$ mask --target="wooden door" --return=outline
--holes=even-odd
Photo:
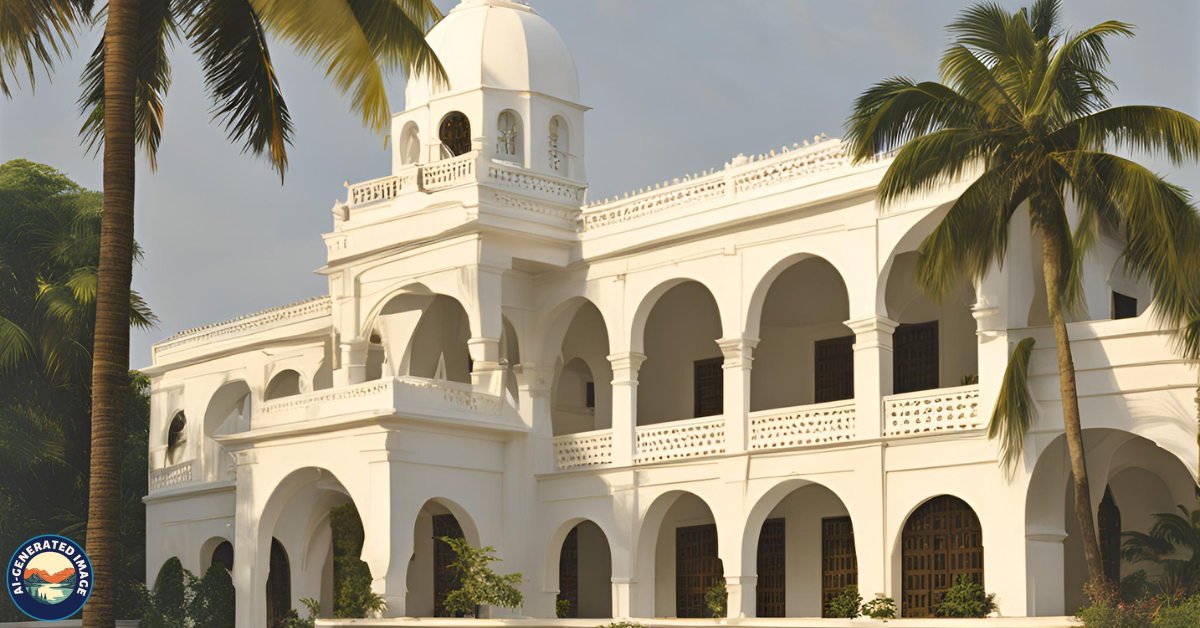
[[[694,361],[694,418],[718,415],[723,413],[723,358],[714,358]]]
[[[786,566],[785,519],[768,519],[762,527],[758,544],[757,562],[756,617],[786,617]]]
[[[853,346],[855,342],[854,335],[818,341],[814,345],[814,403],[821,403],[854,398],[854,388]]]
[[[708,614],[704,605],[704,593],[714,586],[723,573],[717,551],[717,532],[715,524],[696,525],[676,528],[676,616],[682,618],[701,618]]]
[[[459,575],[449,567],[456,557],[450,545],[440,540],[442,537],[455,538],[464,538],[463,532],[456,518],[451,514],[444,514],[432,516],[434,552],[433,556],[434,610],[434,617],[446,617],[451,615],[445,610],[445,598],[448,593],[458,588],[459,584]]]
[[[852,585],[857,585],[857,563],[853,529],[850,517],[822,518],[822,617],[826,616],[826,607],[829,601],[846,587]]]
[[[557,599],[566,601],[569,606],[565,617],[578,618],[578,583],[579,579],[578,566],[578,525],[568,533],[564,541],[560,556],[559,575],[559,591]]]
[[[902,616],[907,617],[933,617],[942,596],[958,575],[965,575],[983,586],[983,549],[981,524],[973,510],[960,499],[944,495],[930,500],[915,511],[905,524],[902,541]]]
[[[924,323],[899,325],[893,335],[894,394],[939,388],[940,379],[939,362],[938,321],[931,321]]]

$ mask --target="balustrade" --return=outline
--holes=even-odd
[[[152,493],[174,486],[192,483],[197,477],[197,460],[193,459],[160,469],[153,470],[149,472],[148,491]]]
[[[980,429],[986,426],[986,421],[979,413],[979,386],[973,385],[960,387],[929,390],[884,397],[884,437],[915,435],[936,432],[947,432]]]
[[[708,417],[637,427],[635,463],[651,463],[721,454],[725,452],[725,421],[723,415],[714,418]]]
[[[607,465],[612,463],[612,429],[606,429],[565,435],[553,438],[553,444],[555,467],[559,470],[567,470]]]
[[[749,449],[753,451],[770,449],[832,444],[848,442],[856,438],[856,417],[855,404],[852,399],[832,402],[756,412],[749,415],[750,431]]]

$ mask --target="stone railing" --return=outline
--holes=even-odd
[[[191,483],[197,478],[197,460],[194,459],[167,467],[150,471],[148,487],[150,494],[170,487]]]
[[[311,317],[327,316],[332,312],[332,304],[328,295],[316,297],[295,303],[249,314],[223,322],[208,325],[177,333],[153,347],[155,355],[188,345],[216,340],[223,337],[235,335],[280,322]]]
[[[692,419],[638,427],[636,431],[636,446],[635,463],[653,463],[725,453],[725,422],[723,416]]]
[[[757,412],[749,414],[749,449],[753,451],[760,450],[832,444],[849,442],[856,437],[856,416],[854,399]]]
[[[551,198],[556,202],[577,207],[583,202],[586,188],[569,182],[533,173],[526,170],[503,166],[494,162],[488,166],[487,175],[488,182],[496,184],[513,189],[519,192],[536,192]]]
[[[979,389],[977,385],[929,390],[884,397],[884,418],[883,435],[887,437],[917,435],[935,432],[966,431],[986,427],[986,420],[979,413]]]
[[[402,179],[397,176],[389,176],[352,185],[345,184],[348,190],[347,202],[351,207],[383,200],[388,200],[399,196],[402,188]]]
[[[840,141],[819,139],[815,145],[792,149],[782,148],[782,152],[748,157],[742,156],[725,165],[725,169],[654,186],[654,189],[640,190],[623,198],[594,203],[584,208],[582,216],[584,231],[626,222],[678,207],[695,204],[711,199],[725,197],[730,203],[738,195],[819,173],[849,166],[852,162]],[[888,160],[892,154],[882,154],[871,162]]]
[[[407,403],[433,403],[435,408],[443,401],[457,408],[485,414],[498,415],[502,410],[502,400],[499,396],[473,390],[470,384],[435,380],[407,376],[369,381],[349,386],[292,396],[265,403],[254,410],[262,426],[278,425],[305,418],[310,412],[314,416],[323,414],[320,406],[366,400],[357,404],[352,403],[343,410],[352,406],[373,405],[376,410],[390,409],[396,402],[396,394],[406,394],[404,388],[410,391]],[[305,414],[305,417],[288,415],[293,412]],[[336,416],[338,409],[334,408],[327,412]]]
[[[559,436],[553,439],[553,450],[556,470],[566,470],[606,465],[612,463],[612,429],[606,429]]]
[[[477,152],[469,152],[459,156],[421,166],[421,187],[427,191],[433,191],[473,182],[475,181],[476,169]]]

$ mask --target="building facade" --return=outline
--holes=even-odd
[[[1038,243],[1018,218],[1003,265],[938,304],[924,297],[912,281],[918,247],[971,178],[887,208],[874,201],[889,156],[854,166],[838,139],[816,138],[601,201],[587,201],[584,113],[571,53],[554,28],[527,5],[505,0],[465,0],[428,34],[451,80],[444,90],[410,80],[406,110],[393,117],[391,176],[348,186],[327,234],[329,295],[177,334],[154,346],[147,538],[148,580],[173,555],[196,573],[218,561],[233,570],[239,627],[262,626],[307,596],[332,609],[331,508],[352,502],[363,521],[365,560],[390,617],[435,617],[447,588],[445,534],[496,547],[501,572],[521,572],[525,602],[511,617],[553,618],[560,598],[577,617],[701,617],[704,591],[724,577],[730,617],[821,617],[825,599],[848,584],[896,599],[904,617],[927,617],[954,575],[967,575],[995,594],[1002,616],[1063,616],[1079,608],[1086,572],[1070,498],[1053,335],[1049,327]],[[1174,354],[1170,331],[1156,326],[1147,288],[1121,271],[1121,242],[1104,240],[1086,262],[1086,303],[1070,322],[1094,504],[1110,573],[1132,573],[1113,548],[1121,531],[1148,529],[1152,514],[1193,503],[1197,468],[1197,368]],[[1036,338],[1030,384],[1040,412],[1021,464],[1008,476],[985,430],[1012,347],[1024,338]]]

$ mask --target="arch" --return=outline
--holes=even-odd
[[[453,111],[446,114],[439,123],[438,130],[438,136],[442,146],[444,157],[456,157],[472,151],[472,138],[470,121],[466,115],[458,111]]]
[[[369,318],[365,334],[368,339],[368,379],[377,379],[381,377],[406,375],[433,379],[438,378],[463,383],[470,383],[471,360],[467,342],[471,336],[469,317],[461,302],[452,296],[431,292],[421,284],[409,284],[382,301]]]
[[[819,260],[829,265],[842,280],[843,288],[846,284],[845,277],[847,276],[836,257],[813,251],[807,251],[789,255],[778,261],[753,283],[754,287],[747,305],[744,316],[745,326],[745,336],[759,339],[761,332],[760,328],[763,308],[767,297],[779,276],[799,264],[811,260]]]
[[[570,129],[565,117],[556,115],[551,118],[548,127],[548,161],[550,169],[565,176],[570,176]]]
[[[505,109],[497,116],[497,129],[495,154],[503,159],[508,159],[520,163],[523,159],[523,132],[520,115],[512,109]]]
[[[603,618],[612,616],[612,593],[611,580],[615,567],[609,532],[599,523],[583,517],[575,517],[559,525],[551,536],[547,546],[544,570],[546,591],[558,590],[558,600],[567,600],[569,604],[568,618]]]
[[[424,501],[413,524],[413,555],[406,574],[406,614],[419,617],[446,616],[440,604],[446,593],[454,588],[456,581],[453,574],[447,568],[453,556],[447,545],[438,539],[442,537],[463,537],[470,545],[477,548],[481,546],[478,528],[472,518],[457,502],[441,497],[436,497]]]
[[[753,328],[759,341],[754,353],[754,369],[751,381],[751,411],[848,400],[854,397],[853,347],[855,335],[844,323],[850,319],[850,298],[842,273],[823,257],[801,254],[790,258],[790,264],[778,264],[755,290],[750,311],[756,318]]]
[[[710,502],[692,491],[671,490],[656,496],[640,518],[636,556],[636,579],[639,585],[635,610],[645,616],[692,617],[697,615],[696,610],[703,607],[702,600],[696,597],[697,592],[710,586],[722,575],[720,543],[722,530]],[[679,594],[677,565],[669,561],[677,554],[676,541],[677,529],[683,527],[692,528],[712,525],[711,532],[693,531],[716,536],[711,543],[702,538],[695,539],[700,547],[692,556],[705,564],[694,564],[688,567],[708,568],[706,574],[694,574],[690,581],[696,583],[695,589]],[[676,582],[661,591],[656,582]],[[688,526],[679,526],[681,520],[687,521]],[[665,541],[666,546],[660,550]]]
[[[515,327],[506,316],[502,316],[502,329],[499,345],[499,351],[505,372],[505,387],[510,396],[512,404],[516,406],[519,398],[518,393],[518,385],[516,373],[516,368],[521,362],[519,339]]]
[[[251,389],[245,380],[234,380],[222,384],[212,396],[206,407],[203,428],[205,436],[223,435],[248,431],[251,427]]]
[[[794,478],[779,482],[761,495],[747,513],[741,540],[742,575],[757,575],[756,617],[822,617],[831,592],[857,583],[857,565],[852,510],[831,486],[810,480]],[[782,549],[786,548],[782,569],[776,568],[773,574],[764,574],[762,533],[771,523],[783,521]],[[825,534],[827,526],[834,546],[827,548]],[[779,596],[783,599],[784,613],[778,614]],[[776,537],[781,530],[774,529]]]
[[[269,571],[267,579],[264,598],[267,606],[267,618],[272,626],[279,625],[286,615],[288,610],[292,610],[292,591],[290,559],[282,543],[277,538],[272,538],[269,551]]]
[[[877,277],[876,292],[875,314],[882,316],[888,316],[885,301],[886,288],[891,279],[894,262],[897,256],[907,252],[915,252],[928,235],[937,227],[947,214],[953,203],[948,203],[934,209],[911,223],[888,249],[884,264]],[[913,217],[918,217],[914,212]]]
[[[640,426],[684,419],[716,415],[723,413],[723,356],[718,342],[722,337],[722,324],[719,306],[712,292],[703,284],[696,281],[680,280],[665,283],[649,295],[642,304],[653,303],[647,310],[639,305],[639,313],[635,318],[635,324],[641,323],[642,329],[634,331],[636,340],[647,339],[641,346],[647,359],[638,372],[639,387],[637,421]],[[639,321],[643,308],[645,312],[644,321]]]
[[[952,495],[944,494],[927,499],[908,514],[902,527],[899,547],[901,578],[900,613],[902,617],[933,617],[942,594],[950,587],[958,576],[965,576],[984,586],[984,549],[982,524],[975,510],[964,500]]]
[[[421,160],[421,142],[418,125],[413,121],[406,123],[401,133],[399,143],[399,153],[401,157],[401,165],[407,165],[418,164]]]
[[[201,577],[213,564],[223,565],[228,571],[232,571],[234,555],[232,542],[224,537],[217,536],[208,539],[201,546],[199,560]]]
[[[268,383],[264,393],[264,400],[268,401],[301,394],[304,387],[302,375],[295,369],[284,369],[275,374]]]

